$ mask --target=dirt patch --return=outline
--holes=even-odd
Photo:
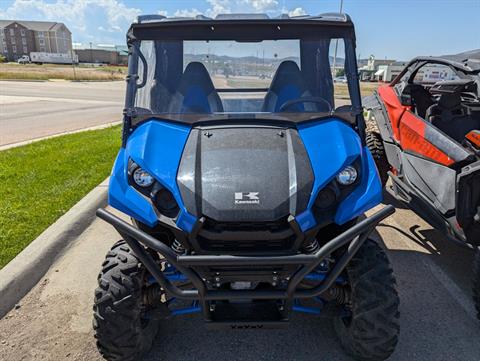
[[[369,82],[360,82],[360,86],[361,96],[363,97],[368,96],[373,94],[373,93],[378,87],[382,85],[381,83]],[[334,84],[335,92],[335,96],[349,96],[348,87],[348,85],[343,83],[336,83]]]
[[[62,79],[69,80],[90,80],[99,81],[120,80],[124,79],[127,71],[127,67],[120,67],[106,66],[98,67],[76,66],[74,68],[70,65],[59,65],[47,64],[43,65],[29,64],[23,65],[12,63],[8,63],[6,64],[0,64],[0,79],[13,79],[36,80]]]
[[[74,327],[74,319],[79,316],[79,312],[74,311],[82,308],[75,296],[64,295],[42,299],[41,295],[43,290],[48,284],[48,279],[44,279],[20,304],[0,321],[0,352],[3,361],[50,360],[83,360],[88,361],[103,360],[96,349],[92,330],[86,331],[81,328]]]
[[[5,361],[26,361],[35,360],[48,361],[67,360],[92,361],[103,360],[96,348],[92,327],[92,310],[94,290],[97,285],[96,279],[105,254],[110,247],[119,237],[115,230],[97,219],[70,247],[54,264],[42,280],[21,301],[17,308],[9,312],[0,322],[0,360]]]

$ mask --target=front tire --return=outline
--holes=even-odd
[[[148,319],[146,313],[146,308],[143,303],[143,293],[145,289],[146,271],[144,267],[133,253],[125,241],[118,241],[107,254],[98,278],[98,287],[95,292],[93,311],[94,311],[93,328],[99,351],[106,360],[113,361],[124,361],[137,360],[150,349],[158,329],[158,319]]]
[[[379,133],[371,131],[367,131],[366,136],[366,144],[372,155],[378,170],[382,186],[384,188],[388,180],[388,173],[391,168],[388,162],[385,151],[384,147],[383,142]]]
[[[399,321],[399,298],[395,288],[396,282],[388,259],[384,251],[373,240],[367,240],[351,261],[347,267],[347,274],[351,289],[351,302],[348,315],[335,318],[334,326],[341,343],[345,350],[356,359],[363,360],[385,360],[393,353],[397,343],[400,328]]]
[[[474,260],[473,281],[473,294],[474,302],[477,312],[477,317],[480,321],[480,247],[479,247],[476,252]]]

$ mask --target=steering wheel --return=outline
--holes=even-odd
[[[280,113],[286,110],[292,106],[299,103],[309,103],[326,104],[328,107],[328,112],[331,112],[332,108],[331,104],[325,99],[320,97],[306,96],[307,97],[302,97],[290,100],[283,103],[279,109]]]

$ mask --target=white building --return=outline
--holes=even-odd
[[[437,64],[439,65],[429,65],[421,68],[417,74],[415,80],[422,83],[428,83],[433,84],[440,81],[449,80],[454,80],[458,79],[458,77],[451,68],[445,65]]]
[[[403,62],[393,62],[393,63],[386,65],[380,65],[374,75],[376,80],[383,82],[391,82],[404,68],[407,63]]]

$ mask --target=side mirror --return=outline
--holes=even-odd
[[[413,104],[413,102],[411,94],[411,85],[409,84],[407,84],[403,89],[400,95],[400,101],[403,106],[412,106]]]

